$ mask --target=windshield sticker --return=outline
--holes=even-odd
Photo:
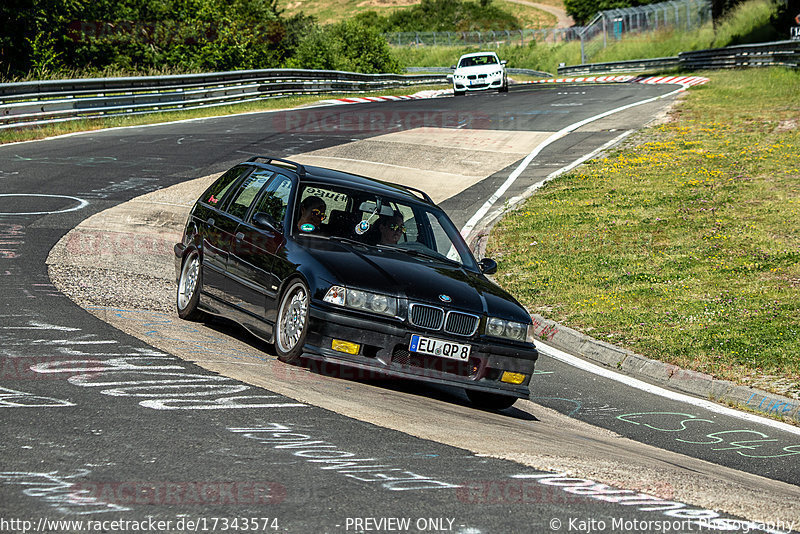
[[[218,201],[218,199],[212,194],[208,201],[211,204],[216,204]]]
[[[355,233],[359,235],[362,235],[366,233],[370,228],[370,222],[367,220],[362,220],[355,228]]]
[[[300,230],[304,232],[313,232],[316,228],[313,224],[307,223],[300,225]]]

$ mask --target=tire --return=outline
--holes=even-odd
[[[489,393],[467,389],[466,392],[468,398],[476,407],[493,410],[502,410],[511,407],[518,398],[500,394]]]
[[[461,96],[465,95],[466,92],[464,91],[455,91],[454,89],[454,96]]]
[[[204,319],[204,313],[198,309],[199,298],[202,285],[199,253],[194,249],[188,254],[184,258],[178,283],[176,299],[176,305],[179,317],[185,320],[198,321]]]
[[[498,92],[503,93],[507,93],[509,89],[508,86],[508,81],[506,77],[505,79],[504,77],[503,84],[498,90]]]
[[[309,291],[307,286],[302,280],[298,279],[291,282],[283,293],[280,302],[275,329],[274,346],[279,360],[286,363],[296,363],[300,361],[309,324]]]

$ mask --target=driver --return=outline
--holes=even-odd
[[[406,231],[403,215],[398,212],[394,212],[394,214],[388,216],[384,215],[380,216],[377,224],[380,234],[380,244],[397,244]]]
[[[326,217],[326,213],[327,207],[325,203],[321,198],[314,196],[308,196],[301,202],[299,211],[300,211],[297,224],[297,228],[303,232],[312,232],[320,229],[320,226]]]

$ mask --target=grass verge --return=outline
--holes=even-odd
[[[733,381],[763,387],[777,383],[787,392],[800,392],[800,151],[800,111],[796,104],[800,88],[800,73],[782,69],[752,70],[704,73],[712,82],[690,90],[668,123],[640,131],[623,147],[548,183],[518,209],[508,214],[493,230],[486,253],[499,261],[498,282],[519,297],[528,310],[651,358]]]
[[[109,128],[154,124],[182,120],[230,115],[243,113],[293,108],[313,104],[322,100],[364,96],[363,92],[356,94],[339,94],[294,96],[209,108],[203,108],[136,115],[114,115],[92,119],[81,119],[59,123],[19,129],[8,129],[0,130],[0,144],[39,139],[72,133]],[[379,91],[381,95],[406,95],[428,90],[444,89],[448,86],[411,86],[395,89],[388,89]]]

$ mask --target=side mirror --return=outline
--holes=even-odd
[[[507,64],[507,60],[501,60],[500,63],[501,65],[505,65]]]
[[[452,65],[451,64],[450,69],[454,70],[458,67],[456,65]]]
[[[280,232],[282,225],[273,219],[273,217],[268,214],[264,212],[256,212],[253,217],[253,223],[255,227],[263,230],[276,231]]]
[[[497,263],[495,260],[488,258],[484,258],[478,262],[479,267],[482,273],[486,275],[491,275],[497,273]]]

